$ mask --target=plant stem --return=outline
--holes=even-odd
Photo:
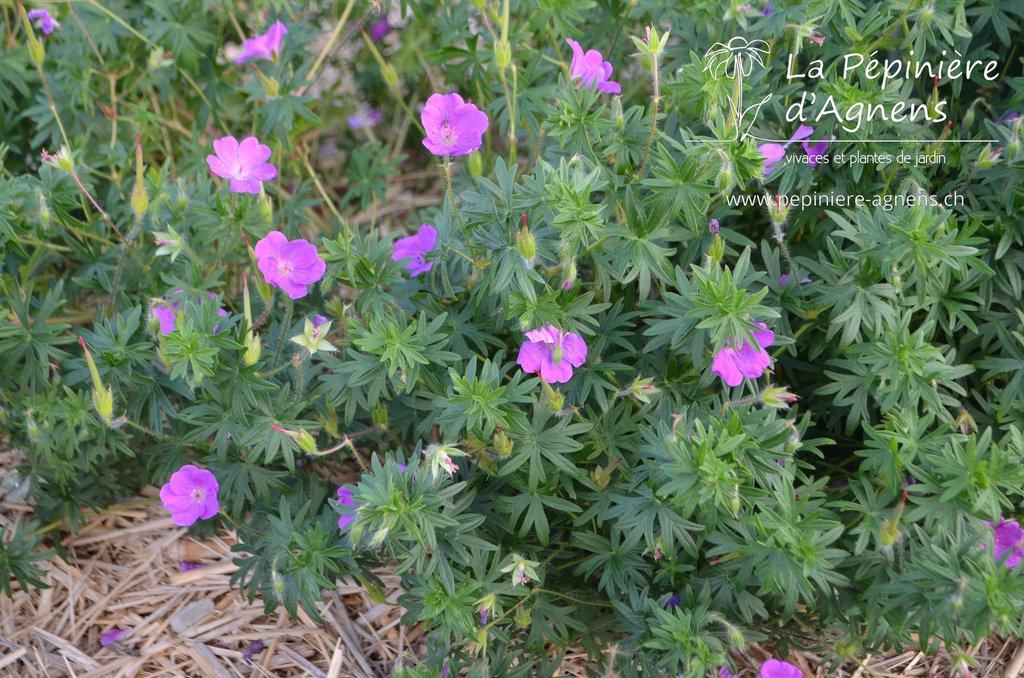
[[[653,115],[651,129],[639,170],[637,174],[637,179],[642,179],[644,171],[657,126],[660,98],[660,90],[658,68],[658,61],[657,57],[652,57],[653,89]]]
[[[447,193],[452,207],[462,231],[468,247],[471,256],[475,257],[475,253],[473,247],[468,231],[456,204],[452,187],[451,174],[451,155],[446,155],[443,167],[446,181]]]
[[[282,322],[281,333],[272,364],[277,365],[285,340],[285,334],[288,334],[293,311],[293,303],[290,296],[285,296],[285,317]]]

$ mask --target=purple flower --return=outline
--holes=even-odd
[[[572,286],[572,281],[567,279],[563,284],[563,290],[570,290]]]
[[[722,665],[719,670],[719,678],[739,678],[737,674],[733,674],[727,667],[728,666]]]
[[[713,236],[720,234],[720,225],[718,219],[711,219],[708,225],[710,233]]]
[[[236,59],[236,63],[242,63],[250,59],[257,58],[272,60],[276,60],[277,55],[281,52],[282,39],[289,32],[284,24],[277,20],[268,30],[266,34],[245,40],[243,46],[244,52]]]
[[[549,324],[545,327],[536,329],[526,333],[528,341],[522,345],[516,362],[527,372],[534,373],[539,372],[542,379],[550,383],[563,383],[570,380],[573,368],[584,364],[587,353],[587,345],[579,335],[561,330]]]
[[[186,561],[181,561],[179,565],[181,572],[186,572],[198,569],[205,567],[203,564]]]
[[[488,622],[489,616],[489,609],[485,608],[479,610],[480,618],[480,622],[482,626],[486,626]]]
[[[669,597],[666,603],[666,608],[674,612],[680,601],[679,597],[677,595],[673,595]]]
[[[373,24],[370,29],[370,37],[373,42],[378,42],[389,33],[392,27],[390,25],[386,16],[382,17]]]
[[[411,278],[432,270],[434,262],[426,262],[425,257],[427,253],[435,249],[437,238],[437,231],[432,225],[422,224],[418,234],[401,238],[395,242],[392,260],[396,262],[404,260],[411,260],[403,267],[411,272]]]
[[[260,144],[256,137],[248,137],[240,143],[232,136],[227,136],[212,142],[216,154],[207,155],[207,160],[210,170],[217,176],[230,180],[229,185],[231,191],[238,193],[259,194],[262,187],[261,182],[274,179],[277,175],[277,170],[273,164],[268,163],[272,151],[268,146]]]
[[[816,168],[819,164],[818,160],[819,156],[823,156],[827,151],[828,144],[826,140],[822,140],[817,142],[812,145],[806,140],[802,142],[803,148],[808,157],[807,163],[811,168]]]
[[[768,659],[761,667],[760,674],[760,678],[803,678],[803,673],[799,668],[789,663],[775,659]]]
[[[786,144],[768,143],[759,145],[757,149],[765,160],[764,175],[766,177],[775,169],[775,165],[781,161],[785,155],[787,146],[795,142],[808,138],[815,131],[812,127],[800,124],[793,136]]]
[[[217,495],[219,491],[218,483],[213,473],[204,469],[200,469],[193,465],[185,465],[171,476],[170,480],[160,489],[160,497],[164,507],[172,513],[173,522],[180,526],[190,526],[199,519],[207,519],[213,517],[219,510]]]
[[[435,93],[429,97],[421,114],[421,120],[426,133],[423,144],[433,154],[439,156],[458,156],[467,154],[479,148],[482,142],[482,137],[488,126],[488,117],[473,104],[464,102],[461,96],[455,93],[442,95]]]
[[[254,640],[246,650],[243,650],[242,655],[243,660],[247,662],[251,661],[252,656],[261,652],[265,648],[261,640]]]
[[[352,491],[343,486],[338,488],[337,493],[339,504],[351,507],[356,507],[352,496]],[[339,517],[338,525],[339,529],[343,529],[351,522],[355,519],[354,516],[348,515],[343,515]]]
[[[755,379],[761,376],[771,363],[771,358],[763,348],[771,345],[774,340],[774,334],[764,323],[753,323],[762,330],[752,332],[758,344],[757,349],[745,341],[739,349],[731,347],[729,343],[714,357],[712,372],[719,376],[731,387],[739,385],[744,377]]]
[[[183,294],[184,290],[179,290],[173,291],[171,297],[165,298],[167,305],[157,303],[152,309],[153,316],[156,317],[159,323],[161,335],[166,336],[176,329],[177,312],[181,301],[172,301],[172,296]],[[221,317],[225,317],[229,315],[224,309],[219,308],[218,313]],[[212,292],[207,292],[209,298],[216,298],[216,294]],[[215,325],[212,332],[217,333],[218,326]]]
[[[399,463],[396,462],[400,472],[404,472],[407,468],[407,465]]]
[[[45,35],[49,36],[55,27],[61,26],[52,16],[47,9],[34,9],[28,11],[27,16],[30,21],[40,20],[40,28]]]
[[[351,128],[356,129],[364,127],[372,127],[380,123],[383,119],[381,112],[375,108],[367,107],[347,118],[347,122]]]
[[[278,231],[271,231],[267,236],[260,240],[254,248],[260,270],[268,283],[282,289],[293,299],[305,297],[308,292],[307,286],[312,285],[321,280],[326,270],[326,264],[320,258],[316,247],[303,239],[288,241],[284,234]]]
[[[788,279],[788,274],[780,274],[780,282],[782,286],[786,286]],[[803,284],[811,283],[811,279],[809,277],[804,277],[799,281]]]
[[[313,319],[313,323],[315,327],[319,327],[327,323],[328,319],[324,316],[319,314],[315,314]]]
[[[1008,111],[1002,115],[996,124],[1004,124],[1009,125],[1018,118],[1020,117],[1020,113],[1013,111]],[[45,29],[45,21],[44,24],[44,32],[46,32]],[[31,19],[31,11],[29,14]]]
[[[585,53],[578,42],[567,38],[566,42],[571,46],[573,53],[573,57],[570,69],[571,79],[581,79],[576,88],[583,86],[595,86],[598,91],[618,95],[621,91],[620,83],[609,80],[612,74],[612,67],[610,63],[603,60],[603,56],[599,51],[591,49]]]
[[[130,632],[127,630],[121,630],[115,627],[107,631],[102,637],[100,642],[102,647],[106,647],[118,642],[126,635]]]
[[[762,14],[763,16],[767,16],[771,15],[775,13],[775,11],[770,5],[766,5],[762,10]]]
[[[1014,568],[1024,557],[1024,531],[1016,521],[1006,522],[1005,518],[1000,517],[998,525],[985,521],[987,525],[994,529],[994,538],[995,552],[993,557],[997,560],[1001,559],[1006,551],[1012,551],[1005,561],[1006,568]]]

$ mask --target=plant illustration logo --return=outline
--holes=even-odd
[[[735,36],[727,43],[717,42],[709,48],[705,54],[705,65],[703,71],[709,73],[715,80],[726,79],[737,81],[736,92],[742,93],[742,78],[751,76],[755,63],[764,70],[770,57],[770,46],[766,41],[758,39],[749,41],[741,36]],[[737,137],[735,141],[741,141],[748,136],[762,106],[773,98],[770,93],[760,101],[740,111],[742,101],[736,101],[732,95],[728,97],[733,118],[736,122]]]

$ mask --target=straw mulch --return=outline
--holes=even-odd
[[[61,531],[68,559],[55,558],[43,563],[49,588],[23,591],[15,581],[13,600],[0,593],[0,676],[101,678],[123,676],[180,676],[239,677],[294,676],[374,678],[388,676],[400,662],[408,664],[422,649],[423,635],[420,628],[401,625],[400,577],[379,573],[385,587],[386,603],[375,603],[361,587],[344,584],[326,594],[318,609],[327,623],[320,626],[301,610],[298,619],[291,619],[282,609],[266,616],[259,600],[250,605],[230,583],[233,534],[223,530],[213,539],[201,540],[174,525],[150,486],[139,500],[119,505],[89,519],[77,534]],[[941,677],[958,675],[944,652],[932,657],[911,650],[901,654],[862,658],[834,671],[818,664],[819,657],[807,651],[784,657],[802,668],[807,676],[848,678],[887,677]],[[1024,662],[1024,647],[1013,641],[989,639],[972,649],[974,678],[1009,678],[1019,675]],[[7,483],[0,482],[0,525],[9,526],[30,516],[32,507],[1,495]],[[557,676],[593,676],[597,664],[581,653],[569,653]],[[742,676],[756,676],[756,667],[773,653],[755,645],[738,658]],[[0,481],[10,480],[14,465],[11,454],[0,446]],[[100,641],[112,628],[127,632],[121,639],[105,648]]]

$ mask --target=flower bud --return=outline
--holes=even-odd
[[[493,438],[494,447],[500,456],[505,457],[512,453],[514,445],[513,441],[505,434],[502,427],[498,425],[498,429]]]
[[[259,268],[257,258],[254,250],[247,238],[243,233],[242,237],[246,245],[251,263],[256,272],[256,284],[257,290],[262,298],[269,304],[272,300],[273,296],[273,289],[265,280]]]
[[[393,88],[397,87],[398,81],[398,75],[396,69],[390,64],[384,64],[381,69],[385,81],[389,87]]]
[[[900,530],[897,522],[890,519],[886,519],[881,526],[879,536],[879,542],[884,548],[888,548],[892,546],[900,536]]]
[[[978,428],[976,422],[970,414],[965,410],[961,410],[955,421],[956,424],[964,435],[968,435],[968,431],[972,430],[977,434]]]
[[[612,463],[608,468],[604,468],[599,465],[595,467],[590,474],[592,479],[602,490],[606,488],[610,481],[612,473],[617,464]]]
[[[527,628],[531,625],[532,611],[524,605],[516,608],[514,615],[514,622],[521,628]]]
[[[641,402],[648,404],[651,402],[651,397],[659,394],[660,390],[653,385],[654,378],[642,378],[637,377],[633,382],[631,388],[632,395]]]
[[[708,261],[711,266],[717,266],[722,260],[724,256],[725,246],[724,241],[719,234],[716,233],[713,238],[707,254]]]
[[[473,151],[468,155],[467,162],[468,169],[472,177],[480,177],[483,173],[483,164],[482,157],[479,151]]]
[[[511,48],[507,39],[499,39],[494,46],[495,62],[498,68],[502,72],[507,69],[511,61]]]
[[[316,446],[316,442],[312,435],[304,429],[297,432],[287,430],[275,425],[271,425],[271,429],[283,433],[294,440],[301,450],[306,453],[312,455],[318,455],[320,454]]]
[[[50,226],[51,220],[51,213],[48,207],[46,199],[42,192],[39,192],[39,214],[41,223],[44,229],[46,229]]]
[[[45,163],[67,172],[71,172],[74,167],[74,163],[70,151],[63,145],[56,154],[47,153],[44,149],[42,153],[42,158]]]
[[[784,202],[780,195],[772,196],[766,193],[768,206],[769,215],[774,224],[784,224],[787,220],[790,209],[788,202]]]
[[[252,320],[250,296],[247,278],[247,274],[243,273],[243,309],[247,327],[243,343],[245,347],[243,358],[243,364],[246,366],[251,366],[258,362],[261,352],[261,342],[257,334],[248,328],[252,328]]]
[[[379,427],[386,427],[389,420],[388,411],[385,405],[379,403],[371,412],[371,416],[373,425]]]
[[[147,60],[147,66],[150,71],[156,71],[167,67],[174,63],[170,57],[172,53],[164,50],[161,46],[155,45],[150,51]]]
[[[273,218],[273,207],[270,200],[261,186],[261,189],[258,202],[258,213],[265,225],[271,225]]]
[[[137,223],[141,221],[142,217],[148,209],[149,205],[149,199],[147,190],[145,184],[144,176],[143,155],[141,143],[141,134],[137,133],[136,138],[136,180],[131,199],[131,206],[136,216]]]
[[[774,387],[770,386],[763,391],[761,397],[764,404],[770,407],[778,409],[788,409],[792,403],[799,399],[796,395],[790,393],[786,387]]]
[[[1005,149],[1006,158],[1010,162],[1016,161],[1021,152],[1021,142],[1018,136],[1015,134],[1009,141]]]
[[[987,145],[982,149],[977,162],[979,168],[986,169],[995,166],[1001,158],[1002,148],[997,149],[993,152],[989,144],[985,144]]]
[[[716,177],[716,187],[724,194],[730,193],[735,184],[735,176],[732,167],[731,160],[726,160],[722,165]]]
[[[548,406],[551,411],[557,413],[562,411],[564,404],[564,397],[558,390],[551,390],[548,394]]]
[[[82,346],[93,382],[92,399],[94,407],[101,418],[109,426],[115,426],[112,418],[113,412],[113,402],[112,389],[103,385],[96,365],[86,345],[83,337],[79,337],[79,342]]]
[[[528,266],[533,266],[536,253],[536,239],[525,224],[525,214],[524,216],[524,223],[521,230],[517,233],[516,238],[517,249],[526,262]]]
[[[975,119],[975,115],[974,104],[972,104],[966,112],[962,121],[962,128],[967,128],[973,126]]]
[[[43,63],[45,58],[45,49],[42,43],[30,34],[28,49],[30,58],[33,64],[40,68]]]

